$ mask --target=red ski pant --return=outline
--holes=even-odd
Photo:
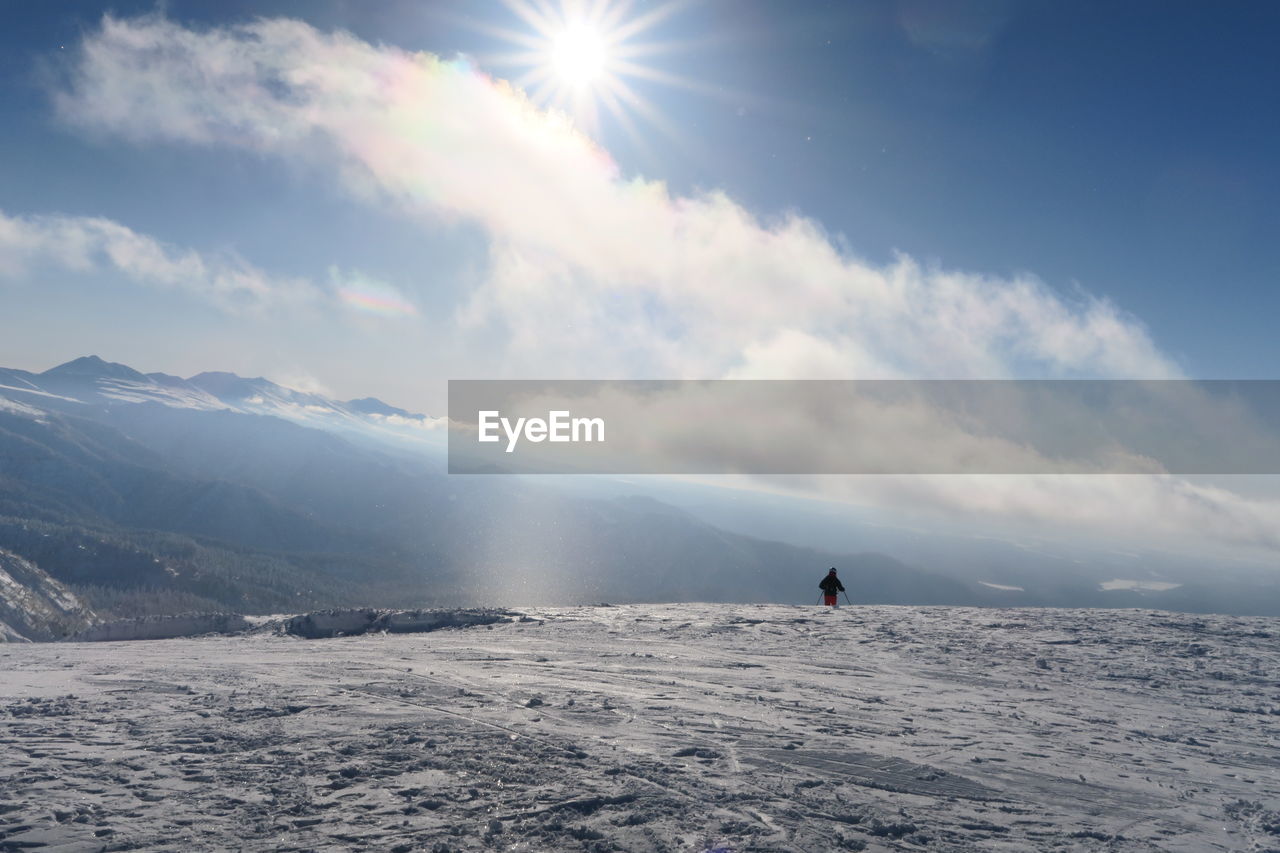
[[[824,606],[835,606],[838,602],[836,593],[824,593]]]

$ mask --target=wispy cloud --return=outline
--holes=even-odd
[[[118,272],[134,282],[156,287],[186,291],[211,301],[228,310],[254,309],[273,303],[292,303],[312,299],[318,292],[305,279],[272,277],[230,252],[210,257],[195,251],[170,246],[109,219],[94,217],[54,216],[12,216],[0,211],[0,278],[17,279],[43,268],[83,273]]]
[[[194,30],[157,16],[105,20],[84,41],[65,86],[55,98],[66,121],[133,139],[244,146],[337,168],[347,186],[362,198],[437,222],[442,215],[478,224],[490,235],[490,275],[459,309],[461,331],[505,341],[508,370],[619,376],[792,377],[1091,375],[1154,378],[1180,373],[1137,320],[1102,298],[1066,299],[1029,275],[1011,279],[927,267],[905,256],[886,266],[868,264],[840,249],[815,221],[796,214],[763,219],[721,192],[674,196],[661,181],[624,178],[608,155],[560,114],[539,110],[519,91],[460,62],[368,43],[291,20],[266,20],[236,27]]]

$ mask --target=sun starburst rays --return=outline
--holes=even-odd
[[[608,114],[633,142],[643,145],[636,120],[637,116],[665,133],[674,133],[670,123],[663,120],[657,108],[627,81],[641,80],[679,86],[692,86],[693,82],[644,64],[642,59],[670,50],[661,40],[646,43],[634,41],[678,10],[687,0],[672,0],[637,15],[630,0],[502,0],[526,31],[500,26],[485,26],[486,32],[511,45],[513,50],[481,57],[485,65],[515,69],[511,81],[539,105],[566,112],[585,133],[599,135],[601,114]]]

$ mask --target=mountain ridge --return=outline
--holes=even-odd
[[[245,378],[228,371],[204,371],[185,378],[162,372],[144,373],[122,363],[108,361],[96,355],[81,356],[38,373],[0,367],[0,390],[16,403],[71,414],[83,412],[85,406],[117,406],[123,404],[153,403],[173,409],[215,410],[224,409],[243,413],[265,415],[344,434],[357,434],[374,441],[396,443],[411,447],[427,444],[441,445],[444,419],[402,409],[370,396],[346,402],[295,389],[262,377]]]
[[[815,546],[781,540],[777,525],[729,525],[618,483],[607,491],[555,486],[518,477],[451,477],[445,473],[442,437],[427,415],[417,422],[376,398],[336,400],[214,370],[191,378],[147,374],[88,355],[40,374],[0,367],[0,545],[31,561],[111,615],[138,615],[196,607],[252,612],[336,606],[410,606],[711,600],[810,603],[818,576],[837,564],[854,600],[867,603],[1006,606],[1159,607],[1197,612],[1280,613],[1280,595],[1272,588],[1185,582],[1172,590],[1099,589],[1099,578],[1087,573],[1017,571],[1006,565],[961,573],[903,561],[876,547]]]

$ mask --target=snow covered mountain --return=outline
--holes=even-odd
[[[1197,612],[1280,614],[1280,589],[1273,578],[1208,576],[1195,564],[1170,580],[1168,563],[1150,565],[1139,575],[1085,552],[1069,560],[996,543],[887,534],[869,526],[841,525],[838,537],[828,537],[798,508],[744,500],[717,504],[709,493],[680,507],[677,492],[619,482],[566,486],[514,477],[449,477],[445,472],[439,419],[404,411],[372,398],[341,401],[227,373],[203,373],[187,378],[139,371],[90,356],[38,373],[0,368],[0,544],[65,585],[107,618],[201,611],[292,612],[339,606],[414,607],[669,601],[809,602],[819,574],[837,564],[854,600],[862,603],[1159,608]],[[1154,579],[1157,585],[1117,585],[1114,579]]]
[[[263,378],[244,378],[228,372],[204,372],[185,379],[163,373],[144,374],[126,365],[106,361],[94,355],[77,358],[40,373],[0,367],[0,399],[8,399],[8,404],[81,415],[85,408],[152,403],[171,408],[204,411],[223,411],[272,416],[302,425],[338,433],[390,441],[439,445],[442,441],[443,419],[406,411],[370,397],[346,402],[332,400],[322,395],[293,390]]]
[[[0,386],[0,543],[84,595],[109,618],[186,611],[283,612],[338,606],[410,606],[665,600],[807,601],[812,570],[839,562],[863,601],[984,604],[986,592],[875,554],[843,556],[726,531],[658,501],[626,494],[603,497],[573,493],[512,478],[448,477],[441,457],[388,435],[432,432],[431,420],[368,398],[345,403],[226,373],[204,373],[188,379],[136,371],[89,356],[40,374],[5,370]]]

